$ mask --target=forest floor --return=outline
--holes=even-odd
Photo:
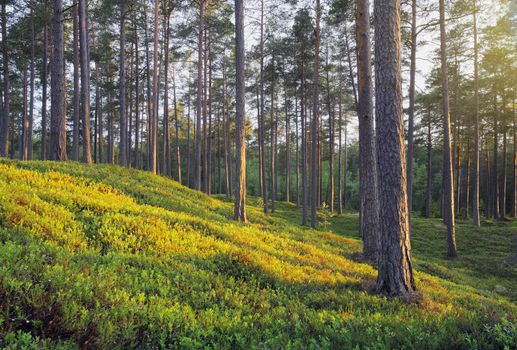
[[[517,236],[517,221],[483,222],[483,228],[476,228],[467,221],[459,221],[457,233],[459,257],[454,260],[446,259],[446,230],[439,219],[414,218],[412,237],[415,277],[421,298],[410,301],[391,300],[374,292],[376,268],[360,260],[361,243],[357,232],[358,216],[354,212],[336,217],[322,211],[319,230],[299,227],[300,211],[293,204],[279,203],[276,212],[266,217],[255,199],[249,199],[248,215],[251,224],[243,225],[231,221],[232,204],[221,197],[208,197],[165,178],[140,171],[105,165],[86,166],[76,163],[23,162],[0,160],[0,348],[20,349],[63,348],[127,349],[131,348],[240,349],[346,349],[350,348],[391,349],[517,349],[517,262],[512,258]]]

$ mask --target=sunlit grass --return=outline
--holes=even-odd
[[[106,165],[86,166],[74,163],[0,161],[0,217],[3,228],[0,233],[0,338],[7,335],[10,344],[24,342],[46,346],[113,348],[141,347],[146,348],[349,348],[354,346],[376,348],[499,348],[516,346],[516,266],[509,261],[516,224],[494,225],[478,230],[463,222],[458,229],[459,259],[453,261],[445,259],[445,234],[439,220],[414,219],[413,238],[417,282],[423,298],[418,304],[407,304],[371,293],[376,277],[376,268],[352,259],[362,249],[357,234],[357,216],[352,213],[327,219],[329,224],[319,231],[299,227],[299,210],[292,204],[280,203],[277,214],[265,217],[254,199],[249,199],[249,226],[231,222],[232,204],[188,189],[170,180],[143,172]]]

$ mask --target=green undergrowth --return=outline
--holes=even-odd
[[[224,198],[212,198],[186,188],[173,181],[144,172],[106,165],[87,166],[76,163],[24,162],[1,160],[0,168],[0,348],[23,349],[83,348],[112,349],[144,348],[225,349],[391,349],[517,349],[517,269],[512,256],[517,230],[516,222],[486,223],[480,230],[463,221],[458,226],[459,259],[450,260],[445,257],[445,231],[439,220],[414,219],[412,235],[416,281],[421,294],[420,300],[411,304],[372,293],[376,275],[375,267],[354,259],[362,249],[357,234],[357,214],[335,216],[322,212],[320,230],[299,227],[300,211],[293,204],[279,203],[276,212],[268,217],[263,214],[256,199],[249,199],[248,215],[251,223],[244,225],[231,221],[232,203]]]

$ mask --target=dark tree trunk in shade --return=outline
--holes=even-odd
[[[80,71],[79,36],[79,17],[78,19],[79,11],[78,0],[76,0],[73,5],[72,12],[73,29],[72,33],[73,37],[73,52],[72,56],[73,66],[73,118],[72,141],[71,158],[74,162],[79,160],[80,129]]]
[[[7,0],[3,0],[2,5],[2,42],[3,76],[3,108],[0,126],[0,157],[8,157],[9,149],[9,128],[10,106],[10,100],[9,57],[9,52],[7,36]],[[54,1],[55,3],[59,1]]]
[[[83,154],[83,163],[92,164],[91,147],[90,114],[90,68],[89,45],[89,40],[88,15],[87,11],[88,5],[87,0],[79,0],[79,25],[80,55],[81,77],[81,103]]]
[[[125,17],[126,19],[126,5],[123,1],[120,6],[120,39],[119,46],[120,44],[119,53],[119,106],[120,128],[120,166],[127,166],[128,155],[127,151],[127,130],[126,107],[126,82],[125,59],[126,54],[125,50],[126,44]]]
[[[35,31],[34,16],[32,6],[31,8],[30,16],[31,20],[31,47],[30,70],[30,77],[29,83],[30,87],[29,108],[29,114],[28,137],[28,144],[27,159],[32,161],[33,157],[33,136],[34,114],[34,100],[35,78]]]
[[[245,77],[244,73],[245,67],[245,54],[244,31],[244,7],[243,0],[235,0],[235,25],[236,37],[235,41],[236,45],[236,176],[235,187],[234,210],[234,219],[242,222],[246,222],[246,170],[245,127]]]
[[[277,131],[275,101],[275,58],[273,54],[271,65],[272,63],[272,68],[271,97],[270,122],[270,167],[269,184],[270,188],[271,208],[271,212],[274,213],[276,209],[276,161],[277,149],[276,150],[277,141],[276,143]]]
[[[28,71],[24,70],[22,80],[22,103],[21,126],[20,124],[21,129],[19,143],[19,160],[28,160],[28,134],[29,120],[27,110],[27,72]]]
[[[507,131],[503,129],[503,146],[502,163],[502,167],[500,185],[500,218],[506,218],[506,201],[507,179],[507,174],[506,176],[507,170]]]
[[[515,89],[513,93],[514,94],[513,99],[512,107],[513,119],[513,177],[513,183],[512,204],[512,215],[514,218],[517,214],[517,116],[515,113]]]
[[[64,74],[64,29],[63,6],[62,0],[53,0],[53,14],[52,25],[53,47],[51,77],[51,116],[50,139],[50,146],[49,159],[54,160],[59,160],[63,161],[67,159],[66,148],[66,130],[65,107],[65,103],[64,99],[65,95],[64,87],[65,83]]]
[[[314,32],[315,38],[315,53],[313,65],[312,92],[312,118],[311,135],[312,139],[311,152],[311,180],[312,184],[311,189],[311,227],[316,229],[317,223],[317,210],[319,206],[319,177],[318,151],[319,115],[319,92],[320,48],[320,21],[321,13],[320,0],[316,0],[316,24]]]
[[[359,168],[360,194],[360,231],[363,241],[363,254],[367,259],[377,260],[379,248],[379,204],[377,190],[377,161],[375,151],[374,118],[373,111],[373,94],[371,60],[369,0],[358,0],[357,5],[357,34],[358,70],[358,89],[359,93],[358,108],[359,130],[359,153],[360,163]]]
[[[139,153],[140,154],[140,98],[140,62],[138,34],[137,30],[137,26],[135,23],[134,27],[135,49],[135,92],[136,90],[135,99],[136,108],[135,111],[135,138],[134,161],[135,166],[138,170],[141,166],[140,159]]]
[[[478,46],[477,23],[477,1],[474,1],[473,25],[474,35],[474,106],[475,110],[474,121],[474,143],[473,166],[472,206],[473,214],[473,222],[475,226],[480,227],[480,221],[479,195],[480,187],[480,155],[479,124],[479,69]]]
[[[329,127],[329,188],[328,203],[330,212],[333,213],[334,211],[334,190],[335,192],[334,183],[334,141],[335,143],[334,136],[335,129],[334,124],[334,112],[332,103],[331,99],[330,82],[330,78],[329,69],[327,68],[326,73],[327,102],[328,115],[329,119],[328,125]],[[328,68],[328,59],[328,53],[327,51],[326,60],[326,64]]]
[[[40,154],[41,160],[46,160],[48,152],[47,151],[47,138],[48,134],[47,119],[47,102],[48,98],[47,94],[48,78],[48,54],[49,46],[48,29],[48,25],[45,25],[43,29],[43,49],[42,74],[41,80],[42,88],[41,122],[42,133],[41,138],[41,156]],[[45,9],[49,8],[48,7],[48,0],[45,0]]]
[[[306,114],[307,110],[306,103],[306,88],[305,65],[305,48],[302,43],[300,62],[301,78],[300,98],[301,104],[301,150],[302,172],[302,225],[305,226],[308,224],[308,190],[307,186],[308,184],[307,173],[308,169],[307,160],[307,121]]]
[[[432,199],[431,195],[432,177],[432,135],[431,120],[430,115],[428,115],[427,128],[427,168],[426,170],[427,174],[426,197],[426,202],[425,217],[430,219],[431,215],[431,203]]]
[[[285,198],[286,202],[290,202],[291,198],[290,191],[291,193],[291,149],[290,121],[288,99],[287,82],[287,78],[285,75],[285,63],[283,67],[284,77],[284,91],[285,125],[285,162],[286,166],[285,170]]]
[[[376,96],[376,120],[378,127],[378,137],[382,142],[377,143],[377,152],[379,168],[380,228],[380,237],[381,241],[379,259],[377,286],[377,290],[390,296],[408,296],[415,290],[412,268],[407,193],[404,135],[402,83],[401,71],[400,0],[375,0],[375,42],[385,44],[375,46]]]
[[[494,95],[494,107],[495,111],[494,115],[493,146],[492,176],[491,194],[492,196],[492,213],[495,220],[500,218],[499,196],[498,175],[499,177],[498,166],[498,122],[497,118],[498,114],[497,105],[497,99]]]

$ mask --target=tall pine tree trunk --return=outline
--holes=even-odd
[[[73,30],[73,52],[72,56],[73,66],[73,118],[72,141],[71,158],[74,162],[79,160],[80,128],[80,64],[79,41],[79,0],[75,0],[73,6],[72,12]]]
[[[457,257],[456,246],[454,205],[454,190],[452,162],[450,135],[451,136],[449,106],[449,92],[448,79],[447,58],[446,43],[445,20],[445,9],[444,0],[439,0],[440,14],[440,26],[441,60],[442,99],[443,128],[444,134],[443,163],[443,204],[444,222],[447,227],[448,257]]]
[[[311,160],[311,179],[312,183],[311,190],[311,227],[316,229],[317,223],[317,210],[319,206],[319,182],[318,145],[319,123],[319,91],[320,47],[320,23],[321,11],[320,0],[316,0],[316,24],[314,32],[315,38],[315,53],[313,65],[312,92],[312,126],[311,135],[312,139]]]
[[[367,259],[377,260],[379,248],[379,207],[377,189],[377,162],[375,152],[374,119],[373,112],[373,94],[371,60],[370,29],[369,0],[358,0],[357,5],[357,36],[359,104],[358,108],[359,128],[359,153],[360,163],[359,167],[360,185],[360,230],[363,241],[363,254]]]
[[[479,227],[480,225],[479,193],[480,189],[480,152],[479,129],[479,69],[477,25],[477,8],[475,8],[473,15],[474,45],[474,100],[475,98],[474,105],[475,110],[474,121],[474,146],[473,169],[472,205],[473,215],[473,222],[475,226]],[[474,7],[478,6],[477,5],[476,1],[474,1]]]
[[[79,0],[79,18],[80,48],[81,81],[81,99],[82,129],[83,151],[83,162],[87,164],[92,164],[91,147],[90,116],[90,64],[89,53],[88,16],[87,9],[88,7],[87,0]]]
[[[0,126],[0,157],[8,157],[9,149],[9,127],[10,105],[10,98],[9,59],[9,54],[7,32],[7,0],[3,0],[2,5],[2,42],[3,76],[3,111]],[[55,3],[59,1],[54,1],[54,7],[58,6]]]
[[[377,290],[392,296],[407,296],[415,290],[415,285],[412,270],[407,193],[404,134],[402,84],[401,67],[400,0],[375,0],[375,42],[384,44],[375,46],[376,96],[376,120],[378,127],[378,138],[383,141],[377,143],[377,152],[379,168],[380,224],[381,239],[378,270]],[[367,9],[360,7],[363,11]]]
[[[42,95],[41,116],[42,122],[41,149],[41,160],[47,160],[47,138],[48,134],[47,119],[47,104],[48,68],[48,55],[49,45],[48,30],[48,26],[49,25],[45,24],[43,30],[43,49],[42,74],[41,80],[42,88]],[[48,7],[48,0],[45,0],[45,9],[49,8]]]
[[[235,19],[236,37],[235,41],[236,45],[236,173],[234,211],[234,219],[242,222],[246,222],[246,177],[245,132],[245,77],[244,73],[245,67],[244,21],[244,7],[243,0],[235,0]]]
[[[203,56],[203,41],[205,28],[205,0],[200,0],[199,7],[199,18],[198,41],[198,59],[197,66],[198,70],[197,79],[197,89],[196,93],[197,97],[196,106],[196,123],[195,146],[194,182],[194,189],[201,190],[201,163],[202,159],[201,144],[201,127],[203,99]]]
[[[119,106],[120,128],[120,166],[127,166],[128,155],[127,150],[127,131],[126,108],[126,74],[125,70],[126,42],[125,21],[126,15],[126,5],[123,1],[120,6],[120,35],[119,68]],[[157,26],[155,30],[157,33]],[[156,39],[156,33],[155,35],[155,41]]]

